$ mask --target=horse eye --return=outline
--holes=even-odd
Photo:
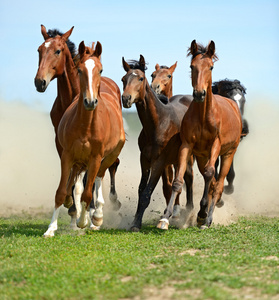
[[[62,50],[58,50],[54,53],[57,55],[59,55],[61,51]]]
[[[213,66],[212,67],[211,65],[210,70],[213,70]]]
[[[103,70],[102,68],[100,71],[100,74],[102,74]]]
[[[150,77],[155,78],[155,75],[153,74],[150,75],[152,76]]]
[[[172,76],[170,74],[166,77],[171,78]]]
[[[140,76],[139,81],[143,81],[144,79],[145,78],[141,77]]]
[[[80,68],[77,69],[79,75],[80,74],[82,73]]]

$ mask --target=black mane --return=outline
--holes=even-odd
[[[168,69],[170,68],[165,65],[163,65],[159,67],[161,68],[159,69]]]
[[[74,58],[75,57],[77,53],[76,52],[76,48],[74,43],[68,39],[66,42],[67,45],[70,51],[72,58]],[[47,33],[51,38],[53,38],[57,36],[57,35],[62,36],[63,34],[63,33],[56,29],[49,29]]]
[[[215,94],[222,94],[225,92],[227,92],[234,89],[238,89],[244,94],[246,94],[246,89],[240,82],[240,81],[235,79],[235,80],[224,79],[224,80],[217,81],[213,83],[212,88],[212,92]]]
[[[205,46],[201,44],[197,44],[197,48],[198,48],[195,54],[193,56],[191,52],[191,47],[188,48],[187,55],[188,56],[192,55],[192,59],[190,60],[193,60],[197,55],[201,54],[205,54],[207,51],[207,46]],[[214,61],[218,60],[218,57],[216,53],[215,53],[212,58],[213,58],[213,62]]]
[[[136,60],[130,60],[126,62],[128,63],[128,64],[131,69],[138,69],[145,73],[145,69],[146,71],[147,69],[146,65],[142,66],[144,65],[140,64],[140,62]]]

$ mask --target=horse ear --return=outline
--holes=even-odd
[[[145,60],[143,56],[141,55],[140,54],[140,58],[139,62],[141,71],[145,72]]]
[[[72,32],[74,28],[74,25],[72,28],[62,35],[62,40],[63,38],[66,42],[67,41]]]
[[[131,69],[130,68],[129,64],[125,61],[124,57],[122,57],[122,64],[125,71],[127,72]]]
[[[194,54],[198,51],[198,47],[196,41],[197,40],[193,40],[190,47],[190,52],[192,55],[196,55]]]
[[[207,49],[207,55],[211,58],[213,58],[215,54],[215,45],[214,41],[211,41],[208,46]]]
[[[41,32],[44,38],[44,40],[46,40],[50,38],[50,36],[48,34],[44,25],[41,25]]]
[[[83,40],[79,45],[78,51],[79,51],[80,58],[82,58],[85,53],[86,49],[84,42]]]
[[[160,68],[159,64],[157,63],[155,66],[155,70],[158,71]]]
[[[177,65],[177,61],[176,63],[169,68],[169,69],[171,72],[172,74],[175,70]]]
[[[102,53],[102,46],[100,42],[98,41],[95,48],[94,55],[95,56],[100,59],[100,57]]]

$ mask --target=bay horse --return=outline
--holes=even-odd
[[[124,108],[129,108],[135,103],[142,127],[138,140],[140,152],[141,178],[138,190],[138,205],[136,213],[131,229],[133,231],[139,231],[141,227],[143,215],[145,210],[149,205],[151,196],[161,176],[163,180],[163,192],[168,204],[171,193],[171,185],[168,185],[165,178],[165,170],[168,166],[176,163],[178,150],[181,143],[179,135],[181,121],[192,100],[192,96],[185,96],[175,100],[165,105],[159,100],[147,81],[145,74],[145,58],[140,54],[140,60],[128,63],[122,58],[123,69],[128,73],[122,78],[123,86],[122,100]],[[185,173],[185,179],[187,190],[187,201],[186,208],[191,211],[193,207],[192,181],[193,182],[192,166],[189,163],[189,167]]]
[[[155,66],[155,71],[153,72],[151,76],[152,78],[151,87],[157,95],[163,95],[167,97],[169,100],[173,95],[173,89],[172,91],[173,86],[172,83],[173,79],[173,75],[172,75],[175,70],[177,66],[177,62],[170,67],[165,66],[161,66],[157,63]]]
[[[192,56],[191,63],[191,72],[193,91],[193,100],[185,114],[182,121],[180,134],[181,144],[178,154],[178,169],[173,183],[171,199],[165,212],[158,224],[157,228],[168,230],[169,220],[173,210],[174,201],[177,195],[181,193],[183,182],[183,177],[189,160],[192,154],[195,156],[200,173],[204,176],[204,190],[197,218],[198,226],[203,229],[209,227],[212,223],[214,207],[224,204],[221,200],[224,184],[224,180],[230,168],[235,153],[239,144],[241,135],[242,127],[241,115],[237,104],[232,100],[212,93],[212,70],[214,65],[214,61],[218,59],[215,50],[215,44],[212,40],[206,48],[197,43],[193,40],[187,54]],[[215,163],[219,155],[221,158],[221,166],[219,175],[217,180],[214,179],[215,167]]]
[[[38,49],[39,55],[39,64],[36,76],[34,82],[38,92],[45,92],[49,84],[53,79],[57,78],[57,96],[51,110],[50,115],[55,132],[55,140],[56,148],[61,158],[62,148],[59,142],[57,135],[58,126],[63,115],[66,110],[76,98],[78,100],[80,89],[78,75],[74,61],[77,55],[75,45],[69,39],[74,27],[73,27],[64,34],[56,29],[47,31],[44,25],[41,25],[41,32],[45,41],[40,46]],[[72,218],[71,225],[75,227],[76,211],[75,206],[73,203],[73,198],[80,198],[83,188],[82,176],[80,176],[76,183],[74,191],[73,190],[74,197],[70,196],[65,201],[64,206],[69,208],[69,214]],[[111,181],[110,198],[112,204],[115,210],[119,209],[121,205],[117,198],[117,194],[115,188],[115,173],[120,161],[117,159],[116,161],[109,169]],[[120,98],[120,92],[118,87],[110,78],[102,77],[103,84],[101,88],[105,88],[108,86],[115,89],[119,94]],[[86,51],[87,55],[91,55],[94,50],[94,43],[91,47],[86,47]]]
[[[91,201],[93,184],[96,183],[96,209],[93,214],[92,221],[95,226],[101,226],[103,219],[103,209],[104,201],[101,188],[101,181],[105,173],[106,169],[110,167],[117,158],[125,142],[125,134],[123,126],[121,100],[120,96],[113,89],[102,91],[101,86],[104,83],[101,81],[102,65],[100,61],[102,50],[102,45],[98,42],[92,56],[87,57],[84,42],[81,42],[79,46],[79,60],[77,64],[77,70],[79,74],[80,86],[79,98],[70,105],[62,117],[58,127],[58,136],[59,142],[62,147],[61,162],[61,179],[55,197],[55,208],[51,222],[44,236],[54,236],[54,233],[57,229],[57,220],[61,206],[64,202],[66,197],[71,194],[71,188],[75,179],[82,171],[87,170],[88,174],[87,182],[81,197],[81,213],[77,223],[78,227],[83,228],[87,226],[88,220],[88,214],[87,210]]]
[[[246,88],[242,85],[240,81],[236,79],[234,80],[225,79],[214,82],[212,86],[212,90],[213,94],[218,94],[224,97],[229,98],[236,102],[240,110],[242,118],[242,130],[241,139],[246,136],[249,132],[249,128],[247,120],[243,118],[245,102],[246,102],[245,93],[246,95]],[[228,185],[224,187],[224,192],[227,194],[232,194],[234,190],[233,182],[235,177],[234,162],[232,162],[230,169],[226,177]],[[219,162],[219,158],[218,158],[215,165],[215,178],[218,179],[218,171],[217,173]]]

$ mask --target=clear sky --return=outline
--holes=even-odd
[[[0,1],[0,55],[1,59],[0,80],[0,100],[21,101],[49,112],[56,95],[56,82],[52,82],[44,94],[38,93],[33,85],[38,63],[37,47],[44,41],[39,28],[42,23],[48,29],[56,28],[64,32],[75,26],[70,39],[77,47],[83,39],[87,45],[94,41],[100,41],[103,47],[102,61],[104,70],[103,75],[112,78],[123,91],[121,79],[124,74],[121,59],[139,59],[139,54],[143,55],[148,63],[147,77],[149,82],[156,63],[169,66],[178,61],[178,65],[174,74],[174,94],[192,94],[189,68],[190,60],[185,54],[193,39],[206,45],[210,40],[214,40],[219,58],[213,71],[213,81],[226,78],[240,80],[247,89],[247,101],[252,101],[255,97],[279,103],[279,37],[279,0],[257,0],[213,1],[162,0],[120,1],[104,0],[30,1],[14,0]]]

